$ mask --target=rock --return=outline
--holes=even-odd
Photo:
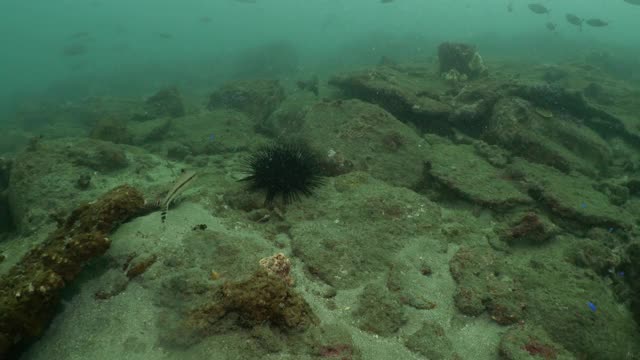
[[[377,104],[395,116],[405,121],[410,121],[416,124],[420,129],[441,129],[449,126],[444,124],[452,109],[449,105],[439,99],[436,94],[441,90],[437,85],[443,80],[435,78],[428,81],[414,74],[418,72],[426,77],[432,76],[427,69],[409,69],[402,71],[401,69],[382,66],[368,70],[333,76],[328,83],[341,89],[346,96]]]
[[[357,325],[361,330],[373,333],[382,336],[392,336],[406,323],[408,319],[402,306],[394,297],[390,295],[386,289],[379,285],[371,285],[366,285],[359,297],[357,306],[353,313],[354,318],[357,319]]]
[[[215,333],[221,319],[227,315],[233,313],[238,315],[236,321],[243,327],[255,327],[264,324],[283,329],[303,329],[318,323],[318,319],[302,296],[276,276],[268,274],[262,267],[256,271],[251,277],[240,281],[228,281],[224,283],[212,302],[190,311],[180,328],[186,333],[196,336],[202,336]]]
[[[304,119],[299,134],[308,140],[312,146],[322,153],[325,162],[330,164],[339,159],[338,165],[355,170],[365,171],[373,176],[396,186],[413,187],[422,179],[422,166],[426,150],[426,143],[408,126],[402,123],[389,113],[378,106],[356,100],[317,103],[309,108]],[[339,168],[328,166],[338,173],[342,173]]]
[[[185,159],[190,156],[203,156],[208,159],[209,155],[217,155],[249,150],[268,141],[263,135],[255,133],[256,125],[255,119],[244,113],[233,109],[216,109],[211,111],[186,115],[178,121],[172,121],[169,130],[162,135],[163,141],[152,145],[163,147],[167,151],[171,150],[171,156],[181,156]],[[253,136],[246,136],[251,132]]]
[[[103,254],[110,246],[109,234],[122,223],[140,214],[145,204],[142,194],[132,187],[124,185],[113,189],[90,204],[81,205],[72,212],[44,242],[30,251],[6,274],[0,280],[0,303],[2,307],[0,314],[0,357],[4,358],[12,347],[23,345],[23,342],[32,340],[42,333],[58,308],[63,289],[78,276],[85,264],[96,257]]]
[[[501,238],[509,244],[521,244],[540,245],[548,241],[558,233],[559,229],[550,221],[544,217],[534,212],[527,212],[514,224],[503,232]]]
[[[452,72],[463,75],[470,79],[474,79],[487,74],[487,69],[484,65],[481,57],[473,46],[467,44],[446,42],[439,45],[438,49],[439,69],[440,73],[444,75],[449,74]]]
[[[487,84],[483,83],[472,83],[463,87],[455,96],[451,102],[453,110],[450,115],[448,120],[459,130],[470,136],[479,137],[486,129],[488,121],[492,114],[495,104],[502,97],[499,87],[491,83]]]
[[[97,140],[68,138],[57,140],[43,140],[32,150],[24,151],[16,156],[12,170],[8,192],[9,205],[13,221],[19,231],[25,234],[38,230],[44,225],[52,222],[51,215],[55,213],[65,213],[80,203],[90,201],[113,186],[113,182],[107,180],[103,173],[117,172],[130,183],[148,185],[145,175],[148,171],[155,171],[156,166],[164,166],[162,162],[140,149]],[[92,173],[91,185],[81,192],[76,187],[80,175]],[[141,174],[138,167],[129,166],[130,163],[146,165],[145,172]]]
[[[133,139],[132,135],[124,122],[110,119],[102,119],[96,122],[89,135],[90,138],[99,140],[108,141],[119,144],[131,144]]]
[[[478,156],[472,145],[456,145],[444,143],[434,143],[426,153],[425,160],[428,164],[424,170],[424,182],[419,189],[437,197],[452,195],[465,199],[472,202],[485,205],[497,210],[504,210],[519,205],[532,203],[532,199],[512,182],[502,178],[500,169],[494,167],[482,157]]]
[[[625,209],[612,204],[608,196],[596,190],[597,184],[588,177],[579,175],[568,176],[555,169],[542,165],[527,162],[520,159],[515,159],[509,168],[518,173],[526,179],[529,194],[538,202],[555,215],[554,222],[559,223],[576,231],[583,232],[594,226],[606,228],[611,227],[625,229],[632,229],[634,221],[633,215],[628,213]]]
[[[312,349],[311,354],[320,358],[350,360],[362,360],[361,353],[354,343],[350,330],[345,325],[329,324],[312,329],[311,330],[307,341],[310,342]]]
[[[383,277],[389,270],[389,260],[405,246],[408,239],[418,232],[429,233],[440,221],[440,209],[433,203],[424,197],[408,189],[391,186],[383,182],[372,178],[365,173],[355,171],[335,178],[335,191],[339,192],[336,196],[343,200],[339,202],[332,201],[330,197],[317,199],[313,211],[311,207],[287,209],[287,218],[292,224],[290,231],[292,251],[304,264],[308,274],[338,289],[353,289],[369,279],[376,277]],[[317,217],[321,214],[331,214],[330,218],[322,220]],[[423,280],[423,276],[415,269],[414,275]],[[364,217],[370,220],[365,223],[358,221]]]
[[[631,310],[634,316],[636,323],[640,325],[640,242],[636,241],[628,245],[626,252],[626,256],[628,260],[624,263],[625,274],[631,287],[632,294],[631,299]]]
[[[185,115],[185,111],[181,96],[178,89],[175,87],[170,87],[168,88],[162,89],[150,97],[146,99],[144,108],[145,108],[144,116],[148,119],[154,119],[162,117],[168,117],[175,118]]]
[[[504,97],[497,101],[493,108],[491,116],[486,123],[486,127],[481,135],[482,139],[491,144],[496,144],[509,150],[514,154],[524,157],[530,161],[547,165],[554,167],[566,173],[575,170],[591,175],[605,171],[611,158],[611,154],[608,145],[594,130],[580,124],[578,120],[565,113],[555,114],[537,106],[521,98],[513,97]]]
[[[486,311],[490,314],[491,319],[502,325],[508,325],[516,323],[524,317],[524,311],[526,307],[526,295],[524,290],[517,281],[502,273],[503,264],[498,259],[493,251],[480,247],[465,247],[460,248],[450,261],[450,271],[458,286],[454,301],[456,306],[464,315],[477,316]]]
[[[447,335],[443,327],[437,323],[432,321],[425,321],[420,329],[415,332],[408,337],[405,342],[405,346],[411,350],[418,353],[428,359],[433,360],[444,360],[461,359],[461,357],[455,353],[452,342]]]
[[[591,82],[582,91],[585,97],[595,101],[597,103],[608,105],[612,105],[613,101],[611,97],[603,87],[597,83]]]
[[[277,80],[242,80],[227,83],[210,95],[208,106],[210,110],[223,108],[234,109],[245,113],[251,117],[257,122],[264,121],[282,102],[285,98],[285,94],[284,89]]]
[[[8,193],[7,189],[9,185],[10,174],[13,161],[0,156],[0,235],[14,230],[14,224],[10,210],[8,198]]]
[[[531,325],[517,326],[511,328],[503,334],[499,346],[499,352],[502,359],[509,360],[549,359],[562,360],[571,360],[576,358],[571,354],[561,345],[555,342],[541,329]]]
[[[88,168],[94,171],[98,171],[106,173],[124,169],[130,164],[123,149],[117,145],[109,143],[101,143],[103,144],[98,144],[93,148],[79,148],[71,149],[68,154],[69,160],[74,164],[79,166]]]
[[[159,142],[168,137],[171,129],[174,128],[172,119],[168,118],[156,118],[150,120],[130,123],[127,130],[131,137],[131,141],[133,144],[146,145],[146,144]]]
[[[9,183],[9,180],[11,172],[11,168],[13,163],[12,159],[9,159],[4,157],[0,157],[0,192],[8,187]]]
[[[308,93],[304,92],[296,92],[286,98],[270,116],[263,122],[258,125],[256,131],[267,134],[273,137],[291,137],[299,135],[304,123],[304,118],[309,109],[318,101],[315,97]]]
[[[546,82],[551,83],[559,82],[559,81],[567,79],[569,75],[568,71],[562,67],[550,65],[542,66],[543,72],[542,77]]]

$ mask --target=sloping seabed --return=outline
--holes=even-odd
[[[0,242],[0,351],[3,356],[32,359],[640,359],[640,230],[640,88],[585,62],[540,65],[480,57],[471,46],[447,43],[440,45],[440,61],[409,63],[383,61],[380,65],[336,72],[318,79],[231,80],[205,98],[182,94],[179,87],[162,89],[148,98],[91,97],[72,104],[33,104],[16,115],[15,123],[29,123],[35,130],[13,128],[0,135],[3,144],[15,144],[0,161],[1,211],[4,242]],[[246,184],[238,181],[246,175],[246,158],[261,145],[290,138],[302,139],[319,152],[326,180],[314,195],[289,204],[264,204],[264,194],[247,192]],[[160,205],[184,168],[198,176],[180,191],[161,222]],[[132,195],[118,203],[108,191],[124,184]],[[47,133],[42,118],[55,122],[55,132]],[[469,60],[447,66],[451,58]]]

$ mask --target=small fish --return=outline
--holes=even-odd
[[[634,5],[640,5],[640,0],[623,0],[627,3]]]
[[[391,3],[395,0],[380,0],[380,3],[386,4],[387,3]]]
[[[581,32],[582,30],[582,25],[584,21],[584,19],[582,19],[579,17],[573,14],[568,13],[565,15],[565,19],[571,24],[578,27]]]
[[[556,24],[555,24],[552,22],[548,22],[546,23],[546,27],[549,31],[553,31],[552,32],[556,30]]]
[[[195,179],[197,174],[192,171],[184,171],[183,169],[182,175],[176,180],[171,189],[167,194],[163,200],[163,201],[159,203],[162,209],[161,214],[161,219],[162,223],[165,223],[167,213],[170,205],[177,196]]]
[[[586,23],[591,26],[594,27],[604,27],[609,25],[609,22],[596,18],[592,18],[587,20],[586,19]]]
[[[239,3],[254,4],[256,3],[256,0],[234,0]]]
[[[212,17],[206,16],[202,16],[204,17],[200,17],[199,21],[202,23],[210,23],[212,19],[210,18]]]
[[[537,14],[548,14],[551,12],[550,9],[539,3],[530,3],[528,6],[529,9],[533,12]]]
[[[509,3],[507,5],[507,11],[509,12],[513,12],[513,1],[509,1]]]
[[[169,39],[173,38],[173,35],[169,33],[163,32],[159,33],[156,33],[157,36],[164,39]]]

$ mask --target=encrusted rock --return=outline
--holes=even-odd
[[[446,42],[439,45],[438,50],[440,73],[445,75],[454,72],[465,76],[470,79],[476,78],[487,74],[487,69],[483,62],[481,57],[473,45]]]
[[[391,336],[397,332],[408,320],[402,305],[381,286],[377,285],[367,285],[360,296],[358,301],[358,305],[354,311],[354,316],[358,321],[358,327],[363,330],[382,336]]]
[[[265,119],[278,107],[285,97],[284,89],[277,80],[242,80],[224,84],[221,88],[213,92],[210,96],[208,106],[209,109],[226,108],[234,109],[245,113],[249,115],[259,122]]]
[[[161,117],[179,117],[184,115],[185,111],[181,96],[178,89],[175,87],[171,87],[162,89],[150,97],[145,100],[145,114],[149,119],[153,119]]]
[[[436,77],[427,81],[420,77],[411,76],[417,72],[424,73],[425,77],[435,77],[424,69],[409,69],[405,70],[383,66],[363,71],[343,74],[335,76],[329,80],[329,84],[340,88],[348,97],[352,97],[377,104],[398,118],[415,123],[419,128],[432,129],[441,129],[452,110],[450,106],[439,98],[438,93],[441,89],[436,86],[441,80]]]
[[[504,240],[511,244],[522,243],[538,245],[548,241],[551,238],[558,232],[557,227],[552,223],[542,216],[534,212],[527,212],[512,226],[503,232],[502,237]]]
[[[61,289],[74,280],[88,261],[104,253],[110,247],[110,240],[107,236],[119,225],[142,212],[145,202],[140,192],[128,186],[120,186],[107,193],[91,204],[85,204],[75,209],[57,229],[47,238],[43,244],[31,250],[6,274],[0,280],[0,303],[2,307],[0,314],[0,357],[4,357],[12,347],[25,340],[29,340],[41,334],[54,314],[61,296]]]

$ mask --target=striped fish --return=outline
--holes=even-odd
[[[196,172],[192,171],[185,171],[183,170],[182,174],[176,181],[164,199],[160,204],[162,209],[161,216],[161,220],[163,224],[165,221],[169,206],[178,195],[187,188],[187,187],[196,177]]]

